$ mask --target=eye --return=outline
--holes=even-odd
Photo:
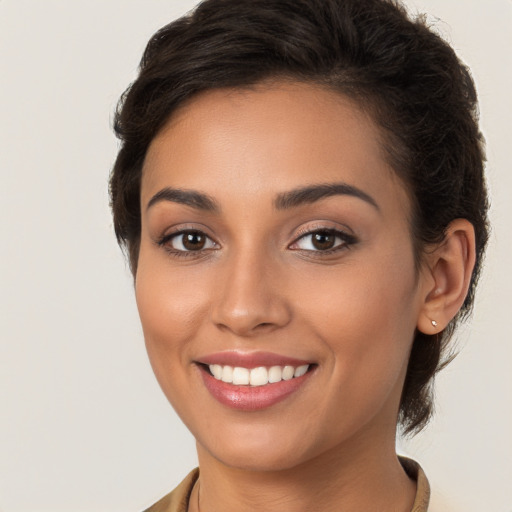
[[[312,231],[303,235],[294,242],[290,247],[292,249],[296,249],[306,251],[325,252],[329,252],[344,248],[356,242],[355,237],[344,232],[332,229],[322,229],[318,230]]]
[[[158,243],[158,244],[166,247],[170,252],[195,252],[214,248],[217,246],[215,242],[204,233],[196,230],[186,230],[164,236]]]

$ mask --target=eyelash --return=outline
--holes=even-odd
[[[168,253],[174,257],[182,258],[185,257],[195,257],[204,256],[206,252],[208,252],[214,249],[214,247],[196,250],[184,250],[176,249],[170,246],[170,242],[174,239],[187,234],[195,234],[203,236],[217,247],[217,244],[207,234],[200,230],[196,229],[184,229],[165,235],[158,240],[157,241],[157,245],[164,248]]]
[[[319,226],[313,228],[309,227],[299,231],[298,235],[295,240],[289,247],[290,247],[309,236],[312,236],[316,234],[322,234],[329,235],[341,240],[341,242],[330,249],[322,250],[294,249],[293,250],[301,251],[313,257],[323,257],[347,249],[358,242],[358,239],[353,235],[338,229]]]
[[[314,258],[329,255],[347,249],[358,242],[355,236],[340,230],[332,228],[319,227],[317,228],[307,228],[299,232],[297,237],[288,247],[290,248],[308,236],[312,236],[319,233],[334,236],[342,242],[330,249],[322,250],[296,249],[291,250],[301,251],[310,255],[315,254]],[[205,237],[216,246],[219,245],[202,231],[195,229],[184,229],[165,235],[156,241],[157,245],[164,248],[168,253],[175,257],[196,257],[203,256],[208,252],[215,250],[215,246],[204,249],[192,250],[182,250],[171,247],[169,243],[174,239],[187,234],[197,234]]]

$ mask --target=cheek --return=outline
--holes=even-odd
[[[199,325],[198,319],[205,316],[207,309],[204,294],[199,292],[197,280],[190,274],[195,271],[189,268],[188,273],[170,272],[163,261],[159,261],[166,256],[148,254],[141,248],[135,286],[135,294],[146,346],[150,361],[156,376],[167,397],[172,386],[172,381],[178,379],[183,371],[190,367],[190,341],[195,338]],[[174,368],[171,373],[168,368]]]
[[[349,265],[333,272],[331,269],[318,269],[316,273],[310,272],[307,280],[302,279],[300,287],[296,292],[302,299],[296,302],[297,308],[302,309],[302,314],[323,320],[318,324],[331,332],[337,324],[340,333],[345,327],[354,326],[362,334],[366,329],[385,332],[396,329],[400,332],[405,322],[397,321],[397,317],[403,317],[404,321],[413,314],[415,299],[415,282],[413,266],[406,263],[393,265],[382,261],[375,265]],[[409,328],[415,322],[409,322]]]
[[[303,281],[303,289],[297,292],[302,297],[308,297],[307,303],[301,301],[299,314],[322,341],[332,356],[333,365],[330,370],[344,380],[351,391],[359,395],[376,382],[391,387],[406,365],[415,329],[417,316],[415,274],[412,259],[405,256],[362,266],[348,266],[342,269],[336,277],[319,276],[313,280]]]
[[[193,266],[183,271],[171,270],[164,254],[155,253],[151,250],[141,247],[135,286],[136,301],[144,330],[157,340],[170,337],[179,339],[189,331],[194,326],[194,320],[202,306],[204,297],[199,286],[201,278],[195,275],[197,273]]]

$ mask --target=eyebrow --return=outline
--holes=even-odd
[[[322,199],[338,195],[346,195],[358,198],[366,202],[379,211],[380,208],[376,201],[367,193],[356,187],[342,182],[335,183],[315,184],[299,188],[286,192],[278,194],[274,202],[275,209],[282,210],[313,203]]]
[[[192,207],[199,210],[216,213],[220,212],[220,207],[214,198],[211,197],[206,194],[191,190],[177,189],[169,187],[166,187],[155,194],[149,201],[147,205],[147,209],[160,202],[164,201],[168,201]]]
[[[315,184],[302,187],[278,194],[274,201],[274,207],[279,210],[284,210],[315,202],[330,197],[338,195],[346,195],[358,198],[366,202],[379,211],[381,211],[377,203],[370,195],[356,187],[345,183],[328,183],[324,184]],[[166,187],[155,194],[149,201],[147,205],[147,209],[160,202],[167,201],[185,205],[200,210],[214,213],[218,213],[222,210],[215,199],[208,195],[194,190],[178,189],[170,187]]]

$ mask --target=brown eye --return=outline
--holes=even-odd
[[[336,236],[332,233],[328,232],[317,232],[312,234],[312,238],[311,242],[314,247],[319,250],[327,250],[333,248],[335,245],[336,240]]]
[[[177,252],[189,252],[200,251],[208,249],[212,249],[216,247],[216,244],[207,235],[200,231],[182,231],[165,237],[160,243],[160,245],[165,245],[171,250]]]
[[[202,234],[198,232],[189,232],[182,235],[182,243],[185,249],[193,251],[194,250],[200,250],[204,248],[206,241],[206,237]]]
[[[352,235],[338,230],[326,229],[318,229],[305,234],[296,240],[290,247],[291,249],[312,252],[321,253],[323,252],[328,253],[346,248],[356,243],[357,239]]]

